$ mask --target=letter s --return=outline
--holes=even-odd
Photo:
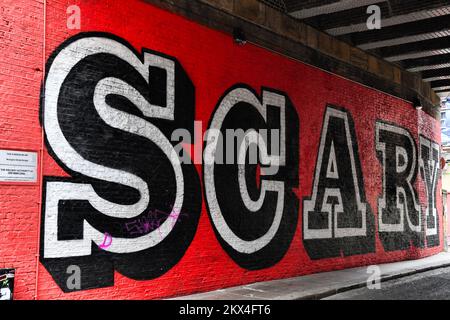
[[[113,284],[113,268],[134,279],[146,279],[161,275],[173,266],[182,256],[193,238],[200,213],[201,203],[198,174],[192,165],[182,164],[168,137],[174,128],[183,127],[192,132],[192,125],[187,125],[186,116],[193,124],[194,88],[176,59],[144,51],[141,58],[129,45],[120,39],[104,34],[82,34],[65,42],[50,61],[44,90],[45,96],[42,108],[42,122],[49,152],[62,168],[71,175],[72,179],[46,178],[43,217],[42,260],[57,282],[61,261],[73,264],[73,259],[82,259],[85,268],[90,264],[108,266],[109,275],[100,277],[94,272],[84,287],[97,287]],[[138,218],[153,209],[169,212],[183,212],[187,218],[176,222],[172,219],[166,219],[156,228],[137,236],[130,235],[124,227],[126,223]],[[111,235],[111,246],[99,249],[106,231]],[[175,121],[178,107],[183,107],[183,122]],[[164,259],[158,258],[163,253]],[[83,268],[83,263],[76,264]]]

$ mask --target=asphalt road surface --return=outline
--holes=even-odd
[[[366,287],[345,292],[325,298],[323,300],[450,300],[450,267],[434,270],[405,277],[380,283],[380,289],[369,289]]]

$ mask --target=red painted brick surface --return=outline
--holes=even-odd
[[[382,169],[375,153],[375,122],[379,119],[393,122],[410,130],[417,142],[420,133],[440,143],[439,122],[401,100],[251,45],[237,46],[230,36],[209,29],[194,22],[139,1],[47,1],[46,33],[44,35],[44,20],[43,1],[25,0],[3,0],[0,7],[0,148],[38,150],[42,148],[39,120],[39,97],[43,71],[42,49],[45,41],[45,59],[67,38],[82,31],[99,31],[112,33],[127,40],[138,52],[144,47],[176,57],[183,66],[196,88],[196,120],[203,120],[205,130],[214,108],[224,92],[236,83],[245,83],[259,92],[262,86],[280,90],[288,94],[297,110],[300,121],[300,193],[300,198],[310,196],[324,112],[327,103],[344,107],[351,113],[355,123],[367,199],[375,215],[377,211],[377,200],[381,192]],[[36,259],[38,240],[39,210],[41,199],[39,186],[0,185],[0,268],[16,268],[15,299],[34,299],[36,277],[38,277],[38,299],[151,299],[193,293],[254,282],[364,265],[417,258],[434,254],[442,250],[442,210],[440,196],[441,185],[439,181],[437,196],[439,218],[441,222],[440,245],[433,248],[386,252],[376,235],[376,253],[331,259],[311,260],[303,247],[301,226],[302,202],[300,201],[299,220],[295,236],[285,257],[275,266],[257,271],[248,271],[237,266],[221,247],[215,236],[203,202],[203,208],[195,237],[181,261],[164,275],[153,280],[137,281],[127,278],[116,272],[114,287],[69,293],[62,292],[42,265],[36,271]],[[68,30],[66,26],[66,8],[74,3],[81,8],[81,30]],[[47,176],[67,176],[44,149],[43,174]],[[423,181],[419,174],[416,185],[422,205],[427,202]],[[197,167],[201,177],[201,168]]]
[[[43,13],[42,1],[25,1],[5,0],[0,5],[0,49],[2,53],[0,61],[0,147],[4,148],[41,150],[41,132],[38,115],[39,95],[42,76]],[[6,185],[1,185],[0,190],[0,245],[1,249],[0,268],[16,268],[15,294],[18,299],[32,299],[35,293],[36,259],[38,240],[38,217],[40,202],[39,186],[25,186],[21,187]]]

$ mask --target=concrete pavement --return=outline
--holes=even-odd
[[[381,283],[381,285],[376,290],[365,287],[340,293],[324,298],[324,300],[450,300],[450,267],[445,267],[423,272]]]
[[[370,274],[367,273],[367,266],[314,274],[291,278],[256,283],[208,292],[173,298],[173,300],[178,300],[182,299],[191,300],[284,300],[307,299],[319,299],[350,290],[365,287]],[[421,259],[404,261],[384,264],[378,264],[381,272],[381,281],[384,281],[403,277],[417,273],[450,266],[450,252],[443,252],[436,255]]]

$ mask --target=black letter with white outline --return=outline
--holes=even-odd
[[[274,265],[283,258],[292,241],[298,221],[298,200],[292,189],[298,186],[299,123],[297,114],[288,97],[283,93],[263,88],[260,99],[253,89],[245,85],[236,85],[227,91],[220,100],[211,119],[206,140],[203,170],[203,179],[209,215],[216,235],[223,248],[239,266],[252,270],[266,268]],[[226,148],[226,152],[233,152],[233,159],[226,164],[210,161],[208,152],[215,149],[219,135],[223,135],[224,140],[231,138],[225,134],[227,129],[245,132],[245,138],[255,142],[259,155],[258,164],[252,164],[249,153],[250,147],[241,141],[233,151]],[[259,135],[263,129],[268,133],[265,140]],[[278,130],[279,134],[276,138],[272,137],[271,130]],[[257,184],[259,167],[261,174],[260,185]],[[213,152],[212,158],[217,161],[218,154]],[[273,144],[278,144],[279,148],[273,148]],[[225,141],[224,145],[230,145],[229,141]],[[234,149],[234,139],[232,144]]]
[[[424,243],[423,236],[422,216],[417,191],[414,185],[416,181],[418,170],[417,151],[415,142],[410,132],[406,129],[397,125],[382,121],[376,121],[376,146],[377,156],[383,168],[383,193],[378,200],[378,228],[380,239],[386,251],[400,250],[404,250],[410,247],[411,243],[416,247],[423,247]]]
[[[45,177],[44,186],[40,260],[63,291],[72,291],[66,287],[67,265],[78,265],[81,269],[81,290],[114,285],[114,270],[135,280],[148,280],[162,275],[178,263],[194,237],[201,209],[201,193],[198,173],[193,165],[181,163],[169,139],[174,128],[185,128],[193,134],[195,89],[187,74],[175,58],[147,50],[139,54],[126,41],[112,35],[103,33],[82,33],[62,43],[48,61],[44,98],[41,105],[41,123],[45,131],[46,145],[52,157],[72,178]],[[126,226],[155,210],[166,212],[167,216],[154,223],[140,234],[131,233]]]
[[[428,201],[426,215],[426,239],[427,247],[432,247],[440,245],[439,234],[439,217],[436,198],[438,182],[440,175],[439,161],[440,157],[440,148],[439,144],[421,135],[420,137],[419,162],[421,176],[425,186]]]
[[[311,198],[304,198],[303,205],[303,241],[310,258],[316,259],[363,254],[375,251],[374,226],[374,218],[370,207],[366,200],[362,173],[353,121],[349,112],[336,106],[328,105],[325,113],[317,159],[312,194]]]

